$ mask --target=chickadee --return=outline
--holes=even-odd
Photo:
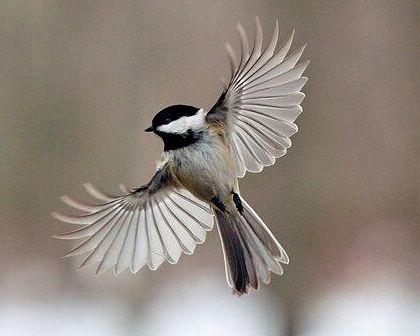
[[[113,267],[117,275],[129,267],[134,274],[146,265],[154,271],[166,260],[171,263],[177,263],[182,252],[192,255],[197,244],[204,242],[206,234],[216,222],[223,249],[227,282],[236,294],[248,293],[250,288],[259,289],[260,282],[269,283],[270,273],[283,274],[281,263],[288,264],[289,259],[285,251],[262,220],[240,194],[237,180],[248,172],[261,172],[265,166],[273,165],[276,158],[283,156],[291,145],[290,137],[298,130],[294,122],[303,110],[300,105],[305,95],[300,91],[308,80],[302,75],[309,62],[298,62],[304,50],[305,45],[288,55],[294,32],[276,52],[278,22],[267,45],[263,48],[262,27],[257,17],[255,41],[250,51],[246,33],[241,25],[237,24],[241,45],[241,54],[239,62],[230,44],[226,44],[231,67],[231,78],[215,105],[209,110],[183,105],[176,105],[165,108],[154,116],[151,126],[144,131],[156,133],[163,140],[164,150],[155,174],[147,184],[130,190],[121,185],[122,194],[113,196],[100,192],[88,183],[85,190],[102,203],[93,205],[84,204],[63,195],[62,201],[84,213],[79,216],[69,216],[53,213],[54,217],[64,222],[83,225],[79,229],[56,236],[62,239],[83,239],[81,243],[70,251],[67,256],[87,254],[81,266],[97,265],[96,273]]]

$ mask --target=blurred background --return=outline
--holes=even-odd
[[[420,1],[168,1],[130,1],[1,1],[0,8],[0,335],[183,335],[299,336],[362,335],[417,335],[420,328],[420,116],[419,112],[420,66]],[[59,259],[71,247],[69,242],[49,238],[72,227],[51,219],[50,212],[67,210],[58,199],[63,194],[83,198],[82,184],[88,181],[112,193],[121,181],[131,187],[142,185],[152,175],[163,145],[157,138],[142,132],[156,112],[168,105],[183,103],[210,108],[222,90],[219,77],[228,77],[228,64],[223,45],[228,40],[239,46],[235,25],[239,20],[252,37],[257,14],[268,36],[279,18],[282,40],[296,27],[295,47],[309,43],[303,59],[312,59],[306,74],[310,79],[305,88],[304,112],[297,122],[299,130],[287,155],[260,175],[248,174],[241,182],[242,193],[268,224],[292,258],[282,277],[273,277],[271,284],[245,297],[235,298],[226,284],[219,237],[214,229],[193,256],[183,256],[178,265],[165,264],[156,272],[144,270],[116,277],[110,272],[95,277],[92,270],[76,271],[78,259]]]

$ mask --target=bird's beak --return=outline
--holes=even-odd
[[[155,130],[153,126],[151,126],[147,128],[143,131],[148,132],[154,132],[154,130]]]

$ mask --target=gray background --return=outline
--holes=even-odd
[[[394,335],[415,335],[420,326],[419,243],[420,130],[419,97],[420,6],[418,1],[1,1],[0,11],[0,335]],[[209,108],[221,93],[220,77],[228,75],[228,63],[223,47],[226,40],[239,47],[235,24],[240,21],[252,37],[254,32],[253,19],[258,14],[268,37],[278,17],[283,39],[296,27],[295,47],[309,43],[303,58],[312,60],[306,74],[310,79],[305,88],[304,112],[298,120],[299,130],[287,155],[261,174],[250,174],[240,181],[243,194],[269,225],[288,251],[291,261],[282,277],[274,277],[270,285],[247,297],[235,298],[226,287],[221,247],[215,230],[193,256],[183,256],[177,266],[164,264],[158,272],[147,271],[115,277],[109,272],[95,278],[91,270],[76,271],[77,260],[59,259],[71,245],[67,242],[52,240],[50,236],[72,228],[50,218],[50,211],[66,209],[57,199],[64,193],[83,198],[82,183],[89,181],[112,193],[121,181],[131,187],[143,184],[152,174],[162,146],[157,138],[143,132],[154,114],[167,105],[182,103]]]

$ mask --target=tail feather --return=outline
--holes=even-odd
[[[289,263],[289,259],[287,254],[283,248],[266,225],[258,215],[244,199],[241,200],[244,206],[244,213],[245,221],[249,224],[248,227],[252,229],[252,230],[258,238],[259,241],[261,241],[275,258],[282,263],[287,264]]]
[[[283,271],[280,263],[288,263],[289,259],[285,251],[261,219],[249,205],[241,198],[244,207],[244,211],[242,215],[237,212],[233,213],[222,212],[217,210],[216,215],[218,223],[218,228],[222,243],[224,254],[227,279],[228,283],[238,295],[248,293],[250,288],[259,289],[259,282],[270,283],[270,272],[282,275]]]
[[[247,263],[246,259],[248,256],[245,251],[243,243],[238,233],[236,226],[231,224],[230,218],[227,214],[217,210],[216,215],[218,219],[218,225],[219,233],[221,237],[224,254],[227,279],[230,286],[233,287],[236,291],[241,293],[246,291],[248,282],[250,283],[249,275],[247,271],[247,264],[249,265],[249,260]]]

